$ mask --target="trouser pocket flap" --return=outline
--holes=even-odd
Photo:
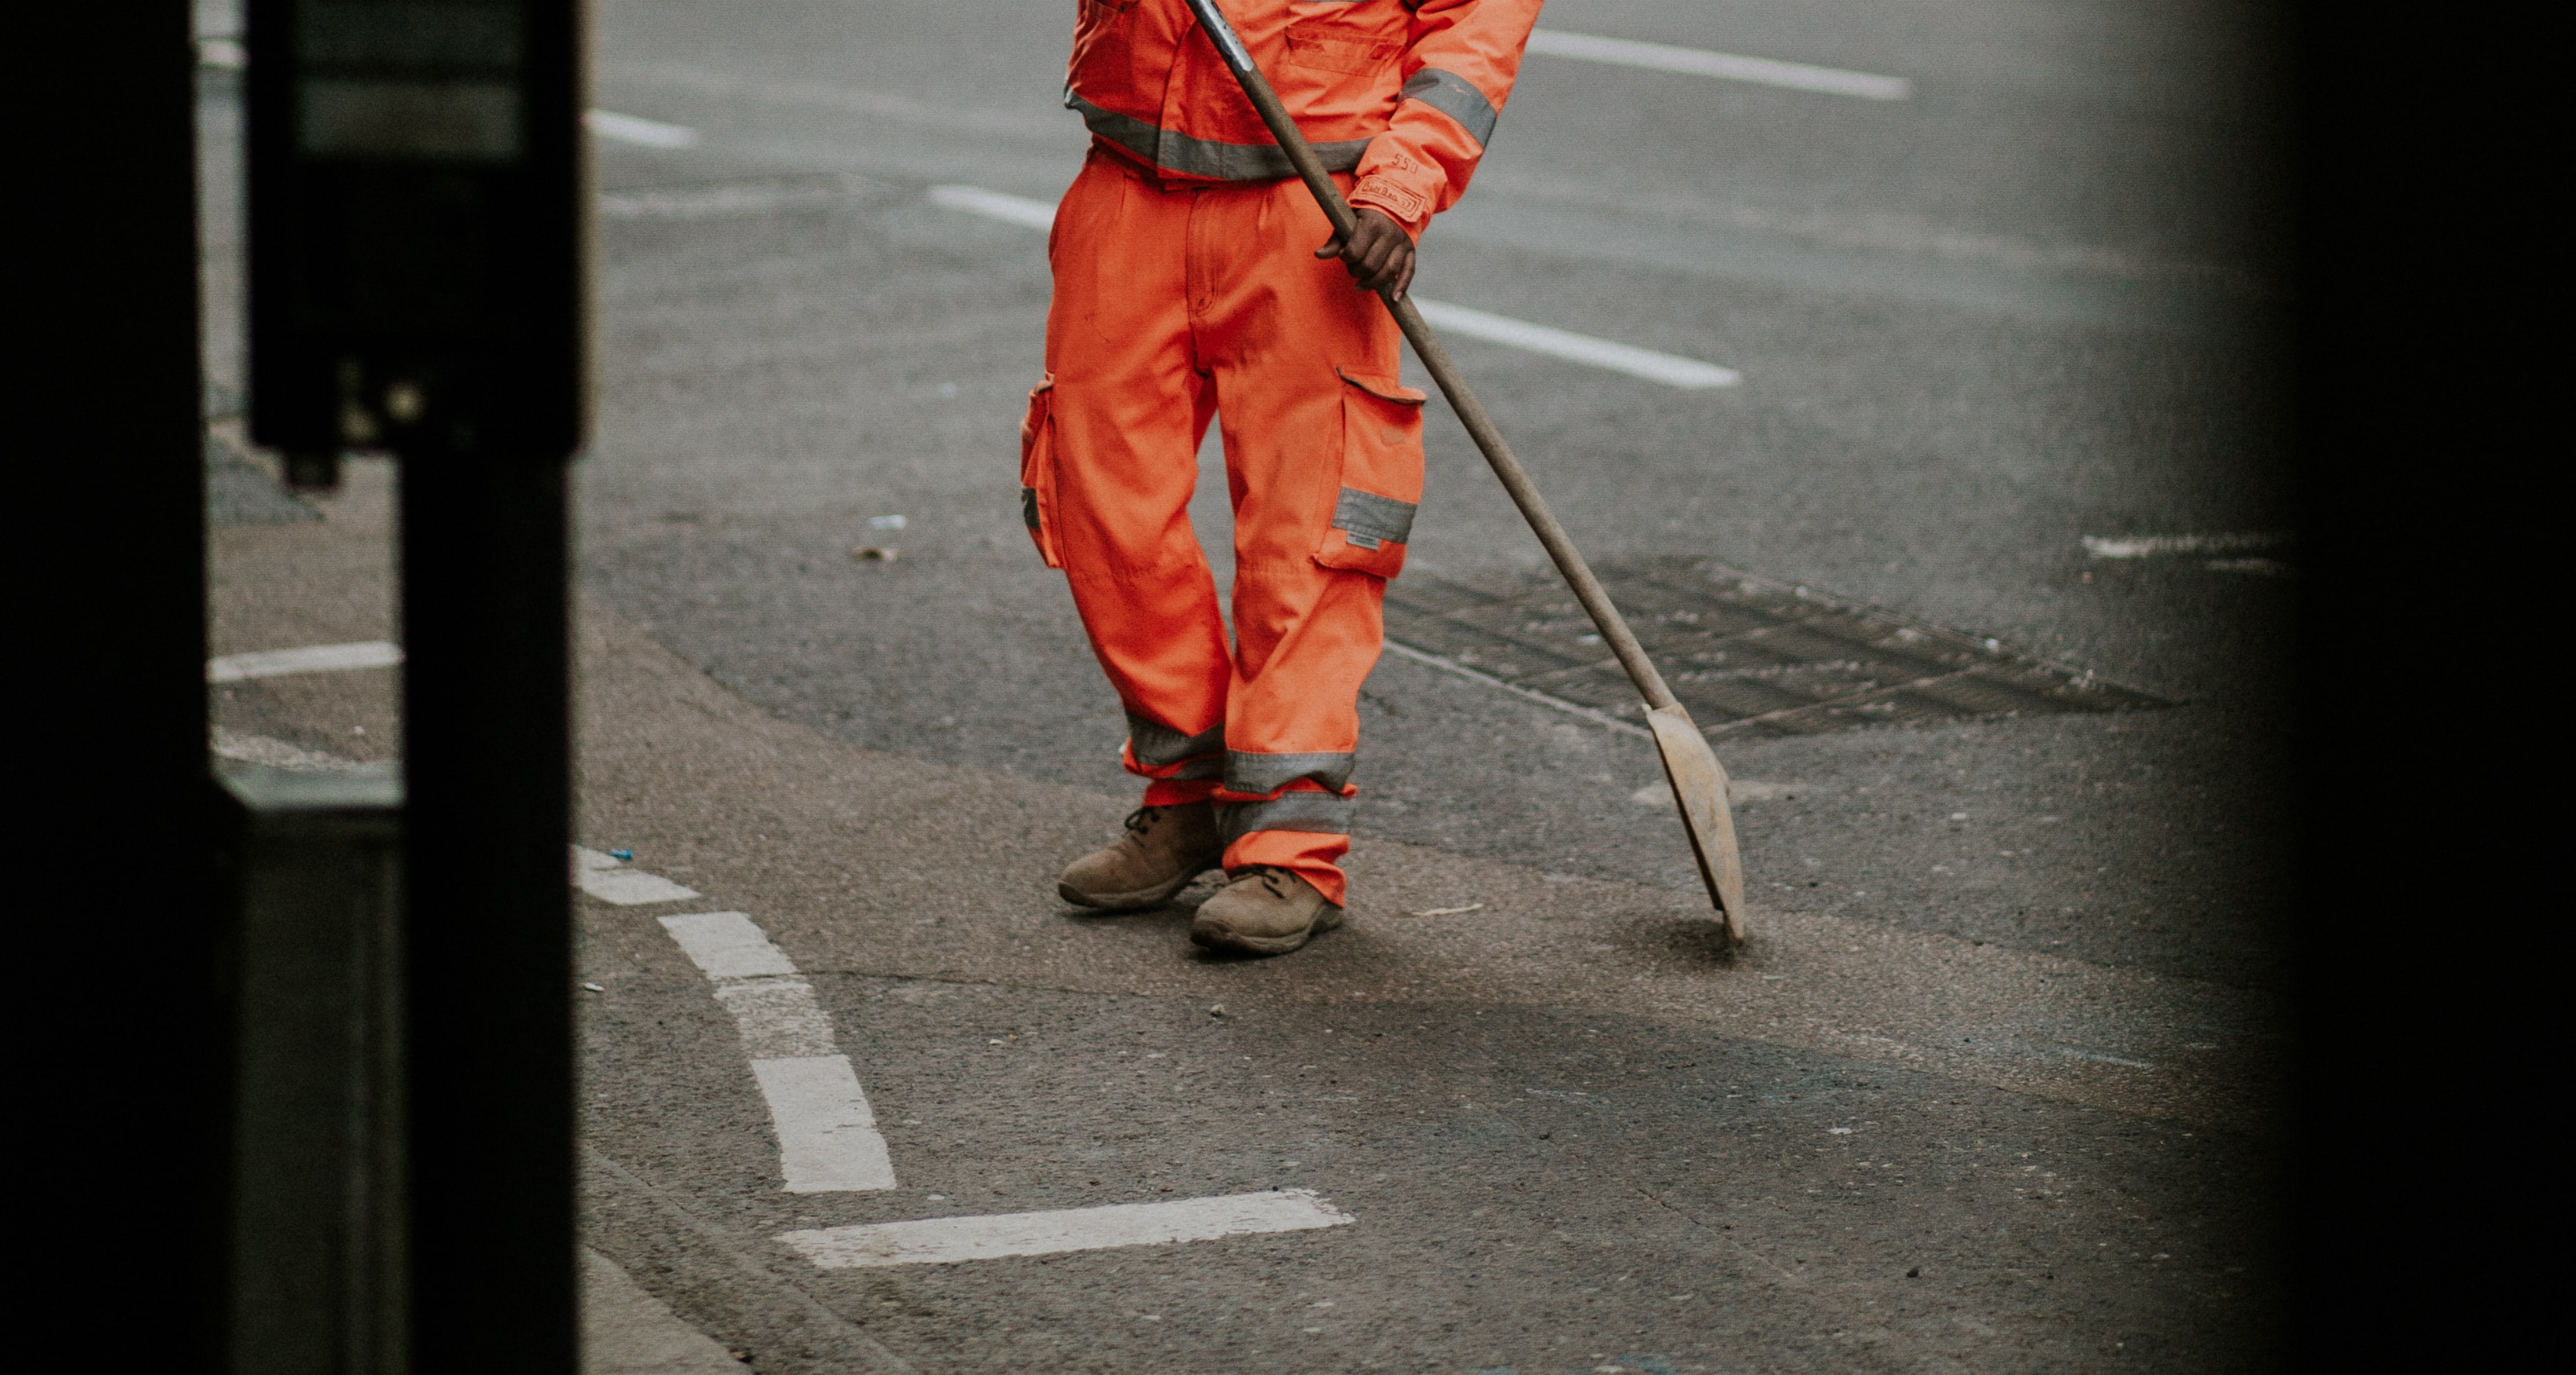
[[[1024,522],[1041,557],[1050,568],[1063,567],[1056,535],[1055,429],[1051,412],[1053,381],[1051,373],[1030,393],[1027,411],[1021,427],[1021,502]]]
[[[1391,378],[1339,370],[1344,382],[1338,484],[1332,517],[1314,556],[1318,564],[1394,577],[1402,567],[1423,484],[1422,413],[1426,395]]]

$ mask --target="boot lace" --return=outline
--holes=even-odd
[[[1285,900],[1293,893],[1285,881],[1294,876],[1291,870],[1269,865],[1255,865],[1235,872],[1230,876],[1235,882],[1250,878],[1257,878],[1274,898]]]
[[[1122,824],[1126,830],[1141,838],[1151,830],[1165,808],[1153,806],[1141,806],[1128,814]]]

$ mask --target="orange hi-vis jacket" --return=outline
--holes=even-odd
[[[1541,0],[1221,0],[1222,8],[1328,170],[1356,174],[1349,200],[1380,209],[1418,239],[1433,214],[1451,207],[1465,190],[1508,96]],[[1292,169],[1184,0],[1079,0],[1065,104],[1082,114],[1097,143],[1172,181],[1261,181],[1293,176]]]

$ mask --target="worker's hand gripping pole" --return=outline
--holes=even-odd
[[[1387,290],[1380,297],[1645,701],[1652,729],[1709,894],[1735,940],[1744,938],[1741,867],[1729,807],[1727,777],[1704,736],[1666,684],[1411,300]],[[1358,227],[1355,214],[1312,150],[1215,0],[1188,0],[1191,7],[1263,121],[1337,231],[1346,241]]]

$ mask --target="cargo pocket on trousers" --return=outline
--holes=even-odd
[[[1391,578],[1400,573],[1423,484],[1422,409],[1427,395],[1394,380],[1337,369],[1344,383],[1339,481],[1331,521],[1313,558],[1324,567],[1352,569]]]
[[[1061,568],[1063,564],[1057,542],[1055,434],[1051,411],[1053,380],[1050,373],[1030,394],[1027,412],[1022,424],[1021,501],[1024,522],[1037,549],[1048,568]]]

